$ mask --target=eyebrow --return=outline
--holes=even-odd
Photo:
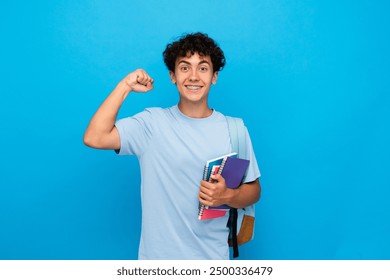
[[[191,63],[185,60],[181,60],[177,62],[179,63],[177,64],[184,63],[188,65],[191,65]],[[208,61],[204,60],[203,60],[199,62],[198,65],[206,63],[206,64],[210,65],[210,63]]]

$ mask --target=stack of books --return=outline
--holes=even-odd
[[[232,153],[213,159],[207,161],[204,168],[203,175],[203,180],[210,182],[212,182],[211,175],[216,174],[220,174],[224,178],[227,187],[233,189],[239,187],[245,175],[247,169],[249,165],[249,160],[243,159],[237,157],[237,153]],[[225,215],[230,208],[228,205],[224,205],[213,207],[206,206],[200,203],[198,213],[198,220],[206,220],[221,217]]]

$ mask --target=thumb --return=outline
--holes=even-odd
[[[153,79],[152,81],[147,83],[146,86],[149,90],[152,90],[154,88],[153,83]]]
[[[147,84],[136,83],[138,84],[133,85],[133,90],[137,92],[143,93],[153,90],[154,88],[153,84],[150,82],[145,83]]]
[[[210,178],[218,182],[223,181],[224,179],[221,175],[217,173],[218,174],[213,174],[209,177],[212,177]]]

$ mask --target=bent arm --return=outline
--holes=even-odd
[[[130,91],[130,88],[124,83],[120,82],[110,95],[106,99],[101,105],[96,112],[92,118],[85,132],[84,137],[84,141],[85,145],[93,148],[102,149],[120,149],[120,140],[118,132],[115,126],[115,122],[120,108]]]
[[[201,184],[199,194],[199,201],[203,204],[207,206],[218,206],[226,204],[234,208],[244,208],[255,203],[260,199],[261,187],[258,178],[254,181],[247,183],[241,184],[238,188],[234,189],[227,188],[224,178],[220,174],[212,175],[214,182],[210,182],[202,181]]]
[[[230,206],[234,208],[244,208],[255,203],[260,199],[261,193],[261,188],[260,184],[259,179],[254,180],[256,181],[245,183],[241,185],[236,189],[232,189],[233,194],[231,195],[230,200],[226,203]]]
[[[115,88],[98,109],[92,118],[84,134],[84,144],[90,147],[100,149],[113,149],[117,150],[121,148],[119,134],[115,126],[116,119],[120,108],[128,95],[131,91],[142,92],[146,92],[153,89],[153,80],[143,69],[138,69],[125,77]]]

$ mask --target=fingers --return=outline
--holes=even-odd
[[[199,201],[205,205],[210,206],[211,206],[213,199],[213,195],[215,191],[215,187],[211,184],[205,181],[202,181],[201,184],[198,197],[199,197]]]
[[[137,83],[138,83],[145,86],[149,88],[152,87],[152,83],[155,81],[144,71],[145,70],[139,69],[135,71],[137,75],[137,80],[136,78]]]
[[[221,197],[218,195],[216,196],[213,192],[210,196],[207,191],[205,192],[204,190],[199,192],[198,198],[201,203],[207,206],[218,206],[224,204],[225,204]]]
[[[210,182],[209,182],[202,180],[201,183],[201,189],[202,189],[209,194],[207,195],[213,195],[213,193],[216,193],[224,190],[225,188],[226,190],[226,186],[224,178],[219,174],[213,174],[209,177],[213,180]]]
[[[226,193],[227,189],[223,177],[219,175],[214,175],[215,179],[213,183],[212,183],[205,181],[201,181],[198,197],[199,201],[203,204],[207,206],[218,206],[224,204],[225,204],[226,197]]]
[[[216,187],[212,186],[211,187],[207,187],[203,185],[201,185],[199,191],[199,193],[203,196],[207,196],[209,198],[213,197],[213,195],[214,195],[216,191]]]
[[[216,173],[218,174],[211,174],[210,177],[211,179],[219,183],[223,183],[224,185],[225,181],[224,179],[220,174]]]
[[[125,79],[126,82],[132,91],[141,92],[146,92],[151,90],[155,87],[153,87],[154,80],[142,69],[138,69],[128,75]]]
[[[198,198],[199,202],[203,205],[208,206],[214,206],[212,202],[208,199],[199,195]]]
[[[199,193],[198,198],[201,203],[207,206],[214,206],[214,201],[213,197],[207,194],[203,191],[201,190]]]

